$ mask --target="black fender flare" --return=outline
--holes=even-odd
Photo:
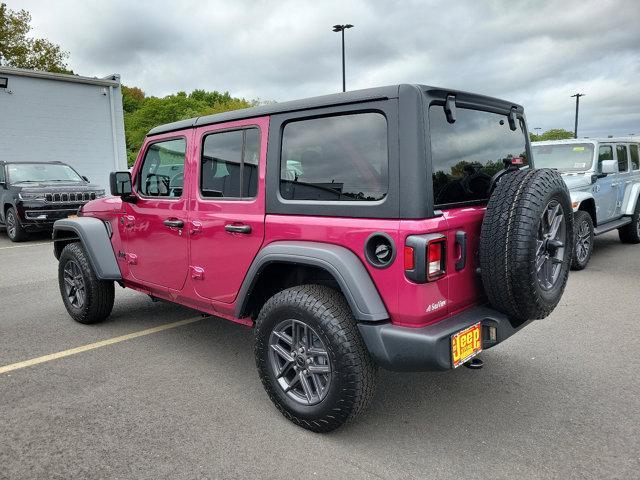
[[[338,284],[350,307],[356,320],[370,322],[384,321],[389,319],[389,315],[383,302],[368,272],[362,262],[353,252],[342,246],[318,242],[298,241],[277,241],[266,246],[257,254],[248,271],[239,292],[236,307],[236,317],[244,316],[253,288],[256,284],[261,273],[267,265],[274,263],[284,263],[308,265],[321,268],[331,274]]]
[[[122,276],[111,242],[109,233],[103,221],[99,219],[91,217],[79,217],[71,219],[62,219],[55,222],[53,228],[53,235],[54,245],[58,242],[67,242],[71,239],[76,239],[81,242],[97,277],[101,280],[121,280]],[[54,246],[54,253],[58,251]]]

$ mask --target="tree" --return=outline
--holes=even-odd
[[[148,131],[158,125],[185,119],[253,106],[257,103],[240,98],[233,98],[228,92],[222,93],[215,91],[209,92],[202,90],[195,90],[189,94],[185,92],[180,92],[160,98],[154,97],[146,97],[143,91],[136,87],[130,87],[122,86],[125,131],[128,163],[132,165]]]
[[[30,29],[31,15],[25,10],[14,11],[9,9],[5,3],[0,3],[0,66],[5,66],[28,69],[47,71],[58,73],[74,73],[67,68],[66,60],[69,56],[68,52],[64,51],[57,45],[44,38],[33,38],[28,36]]]
[[[569,139],[574,138],[574,133],[563,129],[551,129],[539,135],[534,134],[530,134],[531,141],[556,140]]]

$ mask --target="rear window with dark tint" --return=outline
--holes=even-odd
[[[338,201],[376,201],[384,198],[388,190],[388,167],[387,124],[385,116],[380,113],[368,112],[295,121],[285,124],[282,141],[280,184],[280,193],[285,200]]]
[[[528,165],[526,150],[526,139],[522,122],[517,122],[515,131],[511,131],[507,116],[484,111],[456,108],[456,122],[448,123],[443,107],[434,105],[429,108],[429,118],[431,141],[433,199],[436,207],[461,205],[485,201],[488,199],[491,180],[494,174],[504,168],[504,159],[510,159],[519,166]]]

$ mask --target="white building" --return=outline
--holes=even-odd
[[[10,161],[61,161],[69,164],[91,181],[107,189],[110,171],[127,169],[122,100],[119,75],[110,75],[104,78],[93,78],[28,70],[0,67],[0,159]]]

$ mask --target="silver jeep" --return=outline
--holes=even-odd
[[[574,237],[575,245],[571,268],[578,270],[585,268],[591,256],[594,236],[613,230],[618,228],[620,240],[625,243],[640,243],[640,139],[628,137],[612,138],[577,139],[532,142],[532,152],[537,168],[554,168],[560,172],[570,191],[574,213]]]

